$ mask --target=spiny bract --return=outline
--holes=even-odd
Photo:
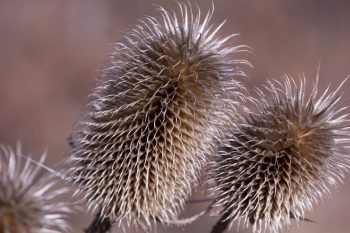
[[[317,94],[317,81],[314,85],[310,96],[306,96],[305,80],[300,82],[300,87],[291,78],[286,77],[283,83],[275,81],[269,82],[262,90],[258,90],[259,97],[251,100],[255,108],[235,122],[231,131],[221,143],[212,171],[213,181],[216,185],[214,189],[218,195],[214,205],[221,208],[222,222],[231,223],[235,220],[242,220],[246,224],[252,224],[254,232],[260,232],[267,229],[276,232],[289,225],[291,217],[299,220],[304,218],[306,213],[325,193],[329,192],[329,186],[336,184],[343,176],[349,165],[349,159],[347,155],[350,143],[349,117],[344,112],[345,108],[339,108],[340,96],[337,91],[333,92],[326,91],[320,95]]]
[[[55,188],[56,182],[53,177],[47,175],[38,165],[34,165],[30,160],[24,158],[19,147],[15,153],[11,148],[0,145],[0,233],[19,233],[23,232],[30,233],[54,233],[69,232],[70,228],[67,220],[68,216],[72,210],[71,207],[63,202],[58,202],[57,198],[68,191],[66,188]],[[43,154],[40,164],[42,164],[45,156]]]
[[[202,19],[200,12],[193,14],[191,7],[179,4],[181,15],[160,8],[161,17],[157,18],[149,17],[139,25],[125,38],[123,43],[116,44],[115,51],[110,58],[109,65],[103,72],[92,95],[92,100],[79,123],[71,141],[72,151],[70,173],[91,208],[101,210],[103,216],[118,220],[125,218],[129,220],[137,219],[149,223],[153,220],[164,221],[174,219],[183,208],[185,202],[198,182],[200,172],[206,164],[209,155],[213,149],[213,135],[218,131],[225,121],[234,115],[234,111],[227,110],[224,115],[218,108],[222,109],[223,105],[232,105],[229,109],[234,110],[237,99],[242,97],[242,85],[239,79],[245,74],[240,68],[242,64],[248,64],[245,60],[235,59],[236,54],[244,50],[245,46],[230,46],[227,42],[231,36],[221,38],[216,35],[222,25],[214,28],[209,22],[212,15],[212,10]]]

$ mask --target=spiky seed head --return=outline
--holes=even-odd
[[[206,164],[208,156],[213,149],[213,135],[224,122],[224,118],[229,118],[232,114],[237,98],[242,96],[242,85],[239,77],[244,75],[240,66],[248,62],[235,58],[237,53],[244,50],[244,46],[232,46],[227,43],[230,37],[218,37],[217,33],[221,26],[215,27],[210,24],[212,10],[202,19],[199,9],[194,15],[190,6],[180,4],[180,15],[160,8],[160,15],[158,19],[150,17],[140,23],[121,43],[117,43],[114,53],[110,57],[109,66],[104,69],[95,89],[92,94],[92,99],[86,112],[81,119],[71,140],[72,152],[70,173],[79,187],[80,192],[84,195],[90,207],[102,209],[102,214],[113,219],[140,219],[148,223],[151,219],[161,221],[175,218],[183,208],[185,201],[191,193],[192,188],[196,186],[201,170]],[[232,106],[226,112],[218,111],[225,103]]]
[[[19,233],[23,232],[30,233],[55,233],[68,232],[70,229],[67,219],[72,209],[70,205],[63,202],[58,202],[58,198],[67,192],[67,188],[56,188],[57,183],[53,177],[46,174],[40,167],[23,157],[20,147],[18,147],[16,152],[9,147],[0,145],[0,233]],[[39,164],[43,163],[45,156],[43,155]]]
[[[338,91],[332,92],[327,90],[319,96],[317,92],[317,82],[315,82],[310,96],[306,95],[305,81],[301,80],[298,86],[290,77],[286,77],[282,83],[276,81],[270,82],[262,89],[257,91],[259,98],[252,99],[253,109],[234,123],[231,131],[221,143],[218,150],[218,154],[213,165],[212,175],[218,197],[215,202],[215,206],[221,207],[220,211],[227,216],[226,221],[242,220],[247,225],[251,224],[255,233],[268,229],[275,233],[290,225],[290,218],[303,219],[306,213],[325,193],[329,192],[329,187],[335,184],[343,177],[343,173],[349,165],[349,158],[346,154],[350,144],[349,118],[344,112],[345,108],[340,108],[339,103],[341,96]]]

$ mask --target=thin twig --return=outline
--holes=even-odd
[[[207,202],[212,202],[215,200],[212,198],[199,198],[197,199],[191,199],[187,202],[190,204],[193,204]]]
[[[95,217],[93,221],[90,226],[86,229],[85,228],[85,233],[105,233],[110,232],[112,225],[110,219],[106,217],[103,218],[99,212]]]
[[[222,233],[226,230],[227,230],[228,227],[230,223],[230,220],[228,218],[230,213],[228,212],[230,211],[226,211],[219,220],[214,226],[212,229],[211,233]]]

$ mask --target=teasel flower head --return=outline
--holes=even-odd
[[[194,13],[190,5],[179,4],[180,14],[160,9],[160,18],[148,17],[126,36],[121,43],[117,43],[114,52],[110,57],[107,67],[103,71],[92,94],[92,99],[71,137],[71,164],[68,170],[91,209],[101,209],[101,215],[116,220],[126,219],[131,220],[136,219],[148,224],[156,220],[162,222],[176,218],[182,209],[192,190],[197,185],[201,171],[205,166],[214,147],[213,136],[220,132],[224,123],[234,115],[238,99],[242,98],[244,88],[241,81],[245,74],[242,70],[249,62],[237,58],[237,54],[246,50],[246,46],[234,46],[229,43],[231,36],[221,38],[217,34],[222,25],[216,26],[211,25],[212,10],[202,18],[199,9]],[[224,114],[221,110],[223,106],[230,106]]]
[[[43,155],[38,165],[34,163],[23,155],[19,146],[15,152],[9,147],[0,145],[0,233],[54,233],[69,232],[71,228],[67,220],[69,215],[73,211],[72,206],[64,202],[57,200],[68,191],[67,188],[57,188],[57,183],[53,177],[47,175],[39,165],[43,163],[46,155]]]
[[[254,232],[261,232],[267,230],[274,232],[278,232],[290,225],[292,219],[305,220],[305,216],[311,209],[325,194],[329,193],[329,188],[343,179],[343,173],[349,169],[348,151],[350,143],[349,117],[339,103],[341,99],[339,89],[333,92],[328,89],[319,95],[317,80],[314,84],[310,95],[306,94],[305,79],[296,84],[291,77],[285,77],[284,82],[270,81],[261,89],[257,91],[258,98],[251,97],[252,109],[233,124],[231,131],[220,144],[211,173],[212,180],[215,184],[213,189],[217,195],[214,205],[222,216],[212,232],[220,232],[224,225],[229,225],[235,220],[242,222],[247,225],[251,224]]]

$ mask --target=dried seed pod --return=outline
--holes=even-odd
[[[110,58],[108,67],[104,69],[95,89],[92,94],[92,99],[77,128],[71,139],[71,162],[69,172],[92,209],[101,209],[101,214],[114,220],[120,220],[124,218],[140,220],[147,224],[152,220],[165,221],[175,219],[184,206],[185,202],[198,182],[199,176],[208,159],[209,154],[213,151],[213,137],[220,129],[226,120],[235,115],[234,108],[237,103],[237,99],[242,97],[243,86],[239,80],[244,74],[240,67],[248,63],[244,60],[235,59],[235,55],[244,50],[245,46],[231,46],[226,42],[232,37],[220,37],[216,35],[222,24],[215,28],[209,22],[213,12],[211,11],[202,19],[199,11],[194,15],[190,6],[179,4],[181,15],[160,8],[161,16],[157,19],[149,17],[139,25],[120,43],[116,44],[115,51]],[[231,105],[230,109],[222,114],[223,105]]]
[[[15,153],[10,147],[0,146],[0,233],[17,233],[21,232],[32,233],[54,233],[69,232],[70,228],[67,219],[72,210],[71,206],[63,202],[58,202],[57,198],[69,191],[65,188],[55,188],[57,183],[52,176],[48,176],[39,165],[43,163],[45,155],[43,155],[38,166],[33,164],[30,160],[25,159],[19,147]]]
[[[212,232],[221,232],[234,220],[242,221],[247,225],[251,224],[255,233],[268,229],[274,232],[278,232],[284,227],[290,225],[290,219],[303,220],[306,212],[329,191],[329,187],[335,184],[343,177],[343,173],[349,166],[349,158],[346,154],[350,144],[349,117],[339,105],[340,96],[337,90],[333,92],[326,91],[320,95],[317,94],[317,80],[314,84],[310,97],[306,96],[305,81],[300,81],[300,87],[291,78],[286,77],[283,83],[275,81],[269,82],[262,90],[258,90],[258,99],[251,99],[255,108],[235,122],[231,131],[221,143],[212,170],[212,180],[215,184],[214,190],[218,196],[213,206],[219,207],[222,217]]]

